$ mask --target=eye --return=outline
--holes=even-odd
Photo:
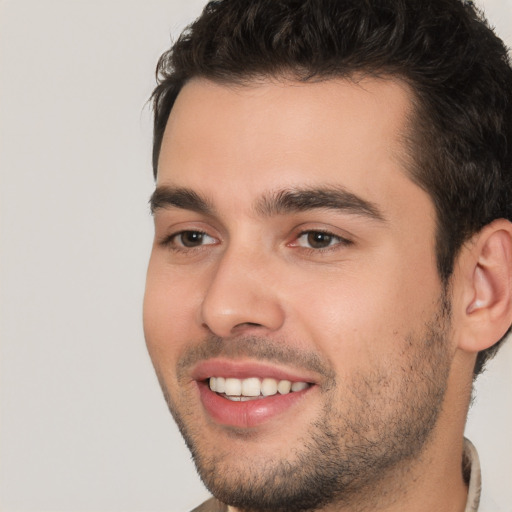
[[[174,234],[167,240],[166,244],[172,245],[178,248],[193,248],[205,245],[212,245],[217,243],[217,240],[205,233],[200,231],[195,231],[192,230],[188,231],[182,231],[178,233]]]
[[[297,237],[296,241],[291,245],[312,249],[324,249],[341,244],[342,245],[348,245],[352,242],[341,237],[328,232],[311,230],[303,232]]]

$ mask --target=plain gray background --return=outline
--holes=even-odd
[[[146,202],[153,189],[150,164],[151,144],[151,115],[145,105],[154,85],[154,68],[159,55],[170,45],[170,33],[176,34],[201,11],[203,0],[0,0],[0,407],[0,511],[5,512],[155,512],[188,510],[207,497],[163,401],[144,345],[141,321],[141,305],[153,227]],[[506,512],[512,512],[512,346],[509,342],[479,382],[476,402],[470,414],[468,433],[481,452],[485,484]],[[490,18],[508,44],[512,44],[512,6],[509,0],[487,0],[484,4]]]

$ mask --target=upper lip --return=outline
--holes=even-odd
[[[288,380],[292,382],[305,382],[314,384],[316,380],[314,376],[310,372],[298,369],[288,368],[268,363],[251,360],[245,361],[216,358],[203,361],[195,365],[192,369],[191,375],[194,380],[199,381],[203,381],[211,377],[220,377],[244,379],[252,377],[265,378],[273,378],[277,380]]]

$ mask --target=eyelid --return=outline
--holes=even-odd
[[[311,230],[310,231],[306,231],[302,233],[297,237],[297,241],[298,241],[303,238],[305,238],[311,234],[320,234],[330,238],[331,239],[329,243],[330,244],[325,247],[328,247],[335,244],[331,243],[334,241],[336,243],[340,243],[344,240],[342,238],[329,232]],[[297,244],[301,247],[303,245]]]
[[[328,251],[334,251],[354,244],[354,241],[346,236],[333,232],[337,230],[332,229],[315,227],[309,228],[302,228],[293,236],[293,240],[286,245],[290,247],[315,253],[320,253]],[[315,248],[302,245],[298,242],[300,238],[311,233],[320,233],[331,237],[338,241],[323,248]]]
[[[198,229],[181,229],[170,234],[166,235],[160,240],[161,244],[166,245],[174,243],[177,238],[184,234],[189,233],[195,233],[214,241],[213,243],[202,243],[197,246],[198,247],[206,245],[214,245],[218,242],[217,238],[202,230]],[[176,244],[185,249],[191,249],[194,247],[188,247],[183,244]]]
[[[184,244],[182,239],[179,246],[186,249],[190,249],[207,245],[215,245],[216,239],[210,235],[206,232],[197,230],[183,230],[176,233],[170,237],[170,241],[174,241],[186,234],[197,234],[201,236],[201,241],[198,245],[193,247],[189,247]],[[203,241],[206,239],[213,240],[213,243]]]
[[[200,251],[212,246],[219,244],[221,240],[216,229],[209,224],[199,221],[189,221],[177,222],[166,226],[163,222],[155,231],[155,242],[164,249],[178,253],[185,253],[189,254],[193,251]],[[208,238],[197,245],[188,246],[180,242],[177,238],[186,233],[196,233]]]

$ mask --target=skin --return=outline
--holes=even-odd
[[[408,178],[403,140],[411,107],[410,90],[398,81],[365,79],[359,83],[339,80],[300,84],[290,81],[267,81],[236,87],[196,79],[185,86],[173,107],[163,140],[156,187],[164,191],[186,188],[203,198],[208,209],[154,201],[155,237],[148,273],[144,310],[145,334],[149,351],[172,412],[194,453],[201,475],[219,497],[223,496],[221,488],[266,485],[278,476],[278,460],[300,467],[310,454],[306,448],[320,432],[319,424],[325,424],[336,439],[335,450],[350,462],[352,444],[384,445],[396,455],[393,460],[374,449],[377,462],[355,477],[338,482],[341,490],[323,510],[435,510],[463,510],[467,492],[461,474],[462,436],[471,387],[473,356],[458,350],[461,302],[468,299],[455,277],[456,290],[450,296],[457,309],[449,319],[442,305],[447,301],[435,266],[435,211],[429,196]],[[202,404],[194,371],[203,358],[241,363],[261,363],[302,377],[315,385],[288,409],[255,426],[233,427],[215,420]],[[323,189],[347,191],[373,208],[373,215],[360,208],[307,208],[296,211],[262,208],[279,190]],[[432,417],[432,424],[407,436],[396,426],[409,420],[412,427]],[[309,233],[328,233],[326,247],[311,247]],[[191,244],[190,232],[203,233],[201,241]],[[314,359],[321,369],[306,363]]]

